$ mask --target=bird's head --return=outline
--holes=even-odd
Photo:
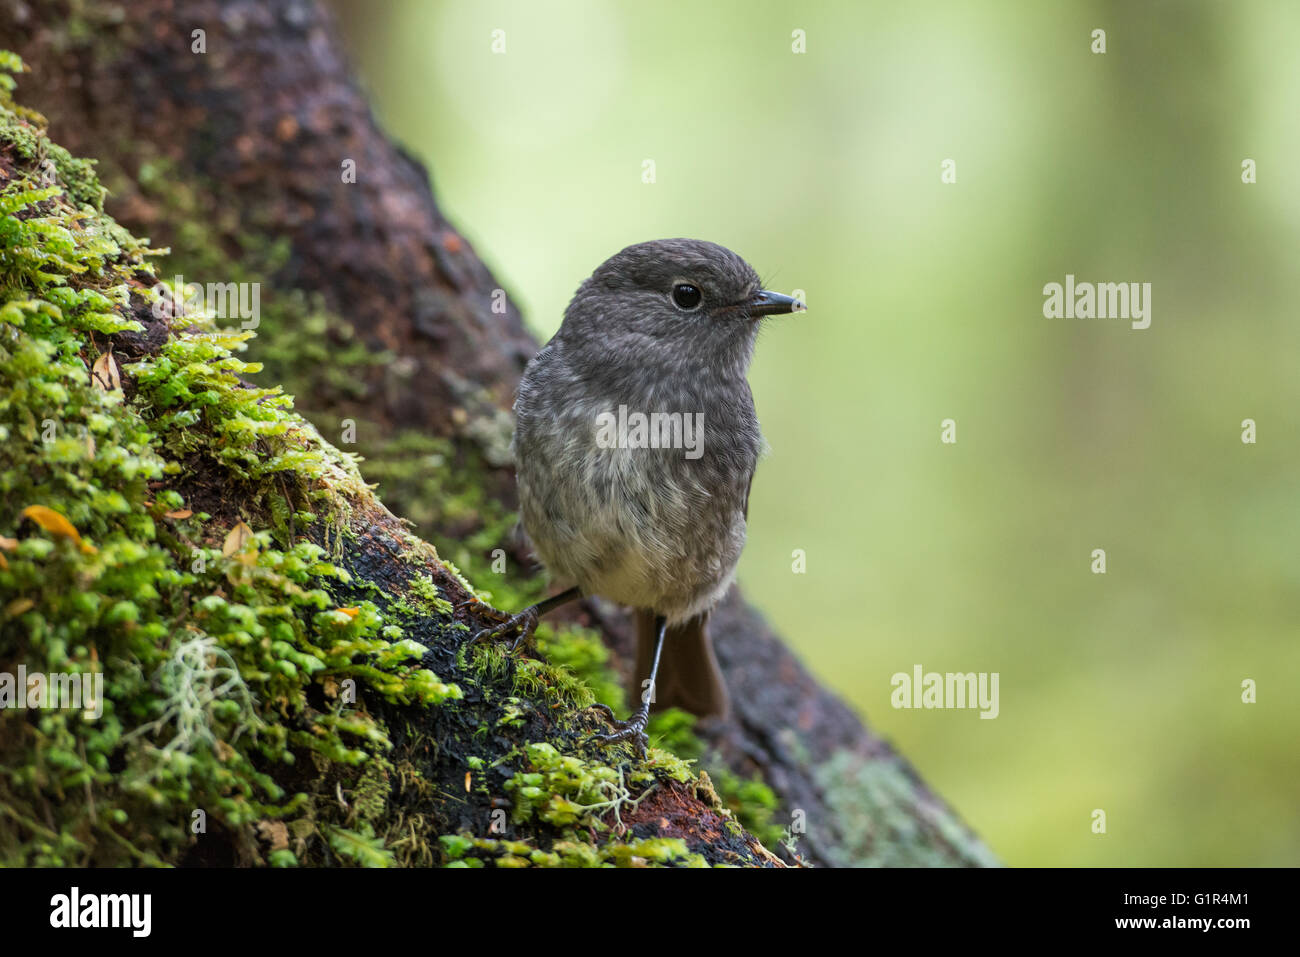
[[[602,263],[582,285],[567,309],[561,334],[567,341],[590,348],[604,346],[614,354],[628,355],[639,350],[646,360],[667,356],[709,365],[739,361],[747,365],[757,327],[763,317],[802,310],[803,305],[795,298],[763,289],[755,270],[737,254],[712,242],[689,239],[663,239],[629,246]]]

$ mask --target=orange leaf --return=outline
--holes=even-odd
[[[359,607],[344,607],[337,610],[354,619],[359,613]]]
[[[183,519],[191,517],[193,513],[191,509],[179,509],[166,512],[165,517],[173,519]]]
[[[37,505],[32,505],[23,510],[22,514],[23,518],[29,518],[46,531],[54,535],[69,538],[79,546],[83,553],[92,554],[98,552],[94,546],[84,543],[75,527],[62,515],[56,511],[45,506]]]

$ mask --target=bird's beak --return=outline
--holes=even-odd
[[[768,290],[761,290],[748,300],[746,305],[748,314],[752,319],[770,315],[786,314],[805,311],[806,306],[799,300],[789,296]]]

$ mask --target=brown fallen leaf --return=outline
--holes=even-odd
[[[7,537],[0,535],[0,549],[8,551],[12,551],[17,548],[19,543],[17,539]]]
[[[287,849],[289,845],[289,829],[283,821],[260,821],[257,825],[258,832],[261,838],[269,843],[271,851]]]
[[[344,607],[337,610],[351,618],[355,618],[359,613],[359,607]]]
[[[102,354],[95,362],[92,368],[92,382],[98,388],[106,391],[121,390],[121,380],[119,371],[111,351]]]
[[[232,557],[245,550],[254,539],[252,530],[241,520],[230,531],[223,542],[222,554],[226,557]]]
[[[191,517],[193,514],[192,510],[188,509],[179,509],[166,512],[165,517],[173,519],[183,519]]]
[[[22,517],[31,519],[43,529],[51,534],[71,539],[86,554],[97,554],[97,549],[93,546],[83,542],[77,529],[60,513],[50,508],[40,505],[33,505],[23,509]]]
[[[11,618],[20,615],[35,606],[34,600],[27,598],[20,598],[12,601],[5,606],[5,616]]]

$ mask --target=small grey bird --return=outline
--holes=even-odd
[[[649,674],[639,709],[602,741],[631,740],[642,753],[650,707],[681,707],[699,716],[726,715],[729,700],[705,629],[709,613],[731,584],[745,540],[749,491],[763,442],[746,376],[761,318],[804,309],[797,299],[762,289],[757,274],[740,256],[716,244],[692,239],[667,239],[629,246],[599,266],[572,298],[559,331],[527,367],[518,391],[514,443],[523,524],[537,556],[555,579],[575,586],[513,616],[475,602],[478,612],[499,624],[474,635],[475,642],[518,634],[512,648],[531,634],[541,614],[582,595],[598,595],[636,610],[639,660],[633,680]]]

